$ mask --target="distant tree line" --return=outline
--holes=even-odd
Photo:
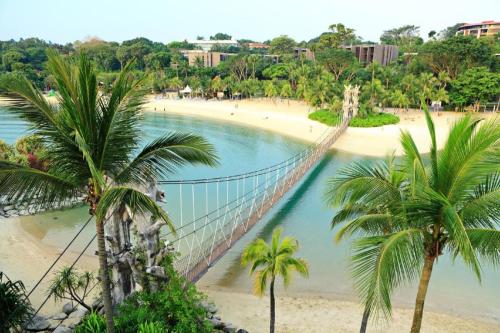
[[[173,41],[167,45],[144,38],[137,38],[120,43],[103,41],[97,37],[64,45],[55,44],[35,38],[5,41],[0,41],[0,83],[11,75],[24,74],[39,87],[48,90],[55,86],[54,80],[46,70],[46,49],[53,48],[71,59],[84,51],[99,70],[99,80],[107,87],[113,82],[122,66],[130,60],[135,59],[134,72],[138,75],[147,72],[148,84],[154,93],[179,90],[189,83],[195,94],[204,97],[213,97],[218,92],[224,92],[227,97],[258,97],[303,99],[315,108],[325,108],[335,111],[340,110],[344,84],[356,84],[361,86],[361,115],[369,113],[376,108],[390,106],[402,109],[419,106],[421,97],[428,102],[439,101],[449,109],[478,108],[480,104],[497,101],[500,94],[499,54],[500,46],[498,37],[477,39],[472,37],[455,36],[459,23],[440,32],[430,31],[427,43],[419,35],[419,27],[410,25],[384,31],[380,38],[381,42],[396,45],[400,48],[400,55],[396,62],[384,67],[376,63],[367,65],[360,63],[350,51],[345,50],[341,46],[364,42],[353,30],[340,23],[331,25],[327,31],[309,41],[298,42],[285,35],[263,42],[271,47],[267,50],[250,50],[247,46],[249,39],[241,40],[238,47],[214,46],[214,51],[233,53],[230,57],[214,68],[206,68],[201,58],[191,67],[179,51],[185,49],[195,49],[195,45],[185,41]],[[308,60],[294,52],[296,47],[308,48],[314,51],[314,60]],[[231,35],[217,32],[210,40],[231,39]]]

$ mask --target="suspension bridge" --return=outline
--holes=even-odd
[[[263,169],[237,175],[207,179],[181,180],[164,180],[158,182],[169,202],[167,208],[176,225],[176,234],[170,232],[162,235],[162,240],[174,247],[180,255],[173,264],[176,270],[191,281],[195,282],[242,237],[255,225],[259,222],[266,213],[279,202],[282,197],[319,161],[348,126],[348,118],[336,126],[327,130],[317,141],[306,149],[286,160]]]
[[[265,168],[232,176],[187,180],[159,180],[158,185],[168,199],[164,207],[174,222],[176,232],[163,232],[160,237],[168,246],[173,247],[179,255],[174,262],[175,269],[190,281],[195,282],[242,238],[252,227],[256,225],[269,210],[277,204],[284,195],[294,187],[312,167],[320,161],[333,144],[347,128],[351,114],[345,117],[341,114],[337,125],[329,128],[312,144],[302,151],[286,160]],[[56,267],[56,265],[93,219],[89,218],[43,275],[25,295],[27,299],[38,289],[43,287],[43,282]],[[73,268],[95,241],[96,235],[93,235],[69,267]],[[32,318],[47,304],[51,296],[50,292],[37,307]]]

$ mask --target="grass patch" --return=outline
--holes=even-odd
[[[314,120],[327,125],[330,126],[334,126],[338,124],[339,124],[340,120],[339,114],[335,112],[333,112],[327,109],[321,109],[316,111],[309,114],[308,117],[309,119]]]
[[[364,118],[358,116],[352,119],[350,123],[350,127],[378,127],[380,126],[399,123],[400,119],[399,117],[392,114],[386,113],[372,113]]]

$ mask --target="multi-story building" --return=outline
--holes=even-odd
[[[233,46],[234,47],[238,47],[239,45],[237,41],[233,40],[197,40],[193,41],[188,42],[194,45],[204,51],[211,51],[214,46],[229,47]]]
[[[315,59],[314,54],[310,49],[306,48],[295,47],[294,49],[294,53],[296,57],[304,57],[305,59],[313,61]]]
[[[399,51],[398,47],[393,45],[373,44],[361,44],[363,45],[342,46],[347,50],[351,51],[355,56],[361,63],[367,64],[371,63],[375,61],[384,66],[395,60],[399,56]]]
[[[203,63],[203,67],[216,67],[219,63],[228,59],[232,54],[219,52],[215,52],[199,50],[181,50],[181,54],[188,60],[189,66],[192,66]]]
[[[500,21],[484,21],[479,23],[475,23],[465,24],[459,28],[456,34],[459,35],[470,36],[474,36],[478,38],[485,36],[493,36],[500,32]]]

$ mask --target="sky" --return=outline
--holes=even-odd
[[[246,38],[261,41],[285,34],[299,41],[311,39],[326,31],[331,24],[340,22],[351,28],[365,40],[377,41],[384,30],[408,24],[420,26],[421,36],[426,39],[429,30],[439,31],[458,22],[475,22],[487,20],[499,20],[494,14],[500,14],[500,0],[320,0],[146,0],[0,0],[0,40],[36,37],[56,43],[67,43],[93,36],[106,40],[121,41],[138,37],[145,37],[155,41],[166,43],[175,40],[194,39],[198,36],[208,37],[218,32],[228,33],[236,39]]]

